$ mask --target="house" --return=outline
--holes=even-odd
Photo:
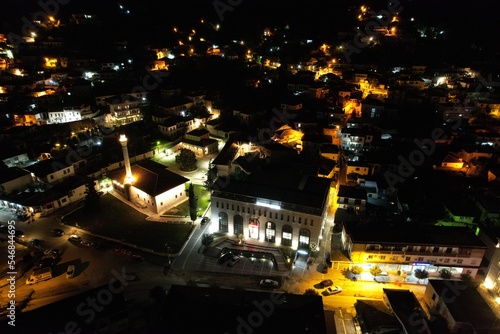
[[[208,121],[204,124],[205,128],[209,131],[211,136],[219,138],[229,138],[235,135],[237,132],[235,129],[229,126],[224,127],[222,126],[219,118],[215,118]]]
[[[325,215],[329,201],[330,179],[318,177],[296,166],[271,162],[266,167],[251,173],[246,179],[240,180],[235,178],[219,177],[212,188],[211,210],[212,228],[216,231],[233,235],[243,234],[247,239],[264,241],[276,245],[290,246],[296,249],[300,247],[313,248],[317,245],[322,237]]]
[[[172,116],[168,116],[165,118],[156,117],[157,125],[159,132],[167,136],[171,140],[179,139],[183,136],[188,132],[193,130],[195,123],[193,117]]]
[[[372,144],[374,139],[374,136],[372,132],[366,129],[352,127],[350,128],[345,128],[341,130],[341,149],[346,151],[350,151],[354,153],[359,153],[370,150]]]
[[[135,97],[128,95],[124,95],[120,96],[114,96],[106,99],[105,101],[109,108],[109,111],[106,115],[106,122],[117,125],[123,125],[139,121],[143,119],[143,115],[141,111],[140,106],[141,100]]]
[[[330,145],[332,142],[332,138],[329,136],[323,134],[313,133],[305,133],[302,138],[301,142],[303,151],[315,151],[319,152],[320,151],[322,146],[325,145]]]
[[[292,144],[292,145],[300,141],[303,135],[303,133],[292,128],[288,125],[284,125],[277,129],[274,133],[274,137],[273,135],[272,140],[282,144]]]
[[[203,128],[198,128],[186,133],[182,141],[182,145],[184,148],[192,150],[197,156],[203,156],[212,154],[218,152],[218,141],[214,139],[209,138],[210,132]]]
[[[384,114],[385,104],[385,103],[377,99],[371,98],[367,98],[361,101],[361,113],[362,117],[369,118],[376,118],[380,117]]]
[[[439,271],[443,269],[449,270],[454,278],[458,278],[463,274],[475,278],[481,267],[482,260],[488,248],[473,231],[465,227],[452,227],[410,223],[402,224],[372,224],[348,222],[342,224],[342,247],[354,264],[365,268],[369,268],[376,265],[386,272],[398,272],[405,278],[412,275],[416,269],[424,269],[429,273],[429,277],[439,277]]]
[[[239,144],[232,140],[228,140],[215,159],[211,163],[210,168],[215,168],[218,176],[226,176],[230,175],[234,173],[234,167],[232,166],[232,162],[239,157],[240,148]]]
[[[402,332],[401,324],[389,307],[382,301],[376,300],[357,300],[354,305],[356,312],[356,319],[360,326],[361,332],[364,334],[386,333],[395,334]]]
[[[337,201],[339,209],[344,209],[350,212],[361,212],[366,210],[367,196],[366,190],[364,188],[339,185],[339,190],[337,195],[338,199]]]
[[[264,110],[260,110],[252,107],[241,107],[233,110],[233,116],[239,120],[242,124],[250,125],[254,123],[263,116],[265,112]]]
[[[441,168],[449,170],[461,170],[464,166],[464,161],[453,153],[449,152],[442,161],[441,164]]]
[[[1,168],[0,179],[0,194],[4,196],[14,193],[22,192],[29,187],[34,185],[34,181],[32,177],[30,172],[20,168],[16,167],[11,167],[7,168]]]
[[[351,175],[355,175],[358,177],[364,175],[366,176],[371,174],[370,171],[371,170],[370,166],[365,163],[362,161],[352,161],[346,160],[348,161],[345,161],[346,174],[349,179],[350,174]]]
[[[490,307],[478,290],[478,284],[469,282],[459,282],[455,281],[430,279],[428,283],[423,297],[424,301],[429,308],[434,317],[440,316],[444,318],[447,324],[447,329],[452,333],[464,333],[487,334],[500,332],[500,324],[495,313]]]
[[[340,151],[340,150],[338,146],[333,144],[325,144],[320,147],[320,152],[321,156],[334,161],[337,162],[339,161]]]
[[[451,121],[455,121],[461,119],[467,120],[472,117],[472,113],[476,108],[470,105],[457,103],[450,103],[439,103],[437,106],[437,111],[442,115],[442,119],[447,122]]]
[[[31,165],[23,168],[32,174],[35,182],[39,182],[53,184],[63,181],[65,179],[75,175],[75,165],[79,165],[80,161],[73,163],[68,164],[66,160],[66,155],[63,158],[43,160]]]
[[[476,145],[483,146],[488,146],[496,149],[496,148],[500,147],[500,134],[496,131],[492,131],[485,129],[479,129],[474,131],[475,141]]]
[[[426,87],[425,81],[421,78],[416,76],[408,76],[404,75],[397,78],[396,83],[400,86],[407,87],[412,89],[421,90],[425,89]]]
[[[126,168],[109,173],[109,177],[112,181],[114,190],[119,194],[139,207],[157,214],[163,213],[172,207],[188,199],[187,193],[185,189],[185,184],[190,181],[182,176],[167,170],[165,166],[150,160],[144,160],[130,167],[133,180],[129,185],[126,181]]]
[[[391,310],[403,328],[403,329],[400,333],[409,333],[414,334],[418,333],[425,334],[431,334],[436,333],[445,334],[444,332],[431,330],[427,316],[422,306],[417,299],[413,292],[409,290],[393,289],[383,288],[383,300],[385,303]]]
[[[12,167],[21,166],[30,161],[27,153],[20,150],[3,147],[0,153],[0,158],[7,167]]]

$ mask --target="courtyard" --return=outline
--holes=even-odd
[[[110,194],[105,194],[100,199],[100,208],[90,210],[84,206],[65,216],[62,221],[65,225],[77,227],[99,236],[116,240],[128,244],[162,253],[168,252],[165,245],[168,244],[170,253],[174,254],[180,251],[194,227],[191,223],[186,223],[154,222],[156,221],[146,220],[147,216],[121,201]]]

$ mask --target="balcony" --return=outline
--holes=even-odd
[[[392,254],[396,255],[415,256],[423,256],[430,257],[428,256],[445,257],[453,257],[470,258],[472,254],[468,253],[463,253],[453,252],[451,253],[439,252],[415,251],[398,251],[394,250],[372,249],[366,249],[365,251],[366,253],[375,254],[391,255]]]

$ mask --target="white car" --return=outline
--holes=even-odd
[[[270,279],[265,279],[261,280],[260,283],[259,283],[261,287],[268,287],[273,288],[278,287],[279,283],[277,281]]]
[[[80,244],[82,244],[84,246],[89,247],[93,246],[94,243],[91,241],[82,239],[80,242]]]
[[[342,292],[342,288],[339,286],[333,286],[328,288],[324,291],[326,296],[333,295],[337,294],[341,292]]]
[[[82,238],[81,240],[81,237],[75,234],[72,234],[68,239],[69,241],[78,242],[78,243],[81,242]]]

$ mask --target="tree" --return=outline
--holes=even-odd
[[[304,295],[317,296],[319,296],[319,293],[314,289],[310,288],[305,290]]]
[[[351,270],[350,270],[353,275],[360,275],[362,271],[362,268],[360,266],[356,266],[356,265],[352,267]]]
[[[370,272],[374,277],[378,276],[382,273],[382,269],[379,268],[381,267],[375,266],[371,268],[370,267]]]
[[[462,273],[460,276],[460,277],[462,281],[467,281],[465,282],[471,281],[472,278],[470,274],[466,273]]]
[[[85,197],[85,205],[87,208],[98,209],[100,206],[100,196],[95,187],[94,183],[94,179],[90,179],[86,184]]]
[[[204,186],[208,192],[209,191],[210,191],[212,186],[214,183],[217,177],[217,173],[216,168],[209,168],[206,175],[206,179],[204,182]]]
[[[419,281],[423,279],[427,279],[429,275],[427,271],[424,269],[416,269],[414,274],[417,279],[419,279]]]
[[[188,193],[189,195],[189,207],[190,217],[193,222],[196,220],[197,216],[197,202],[198,198],[199,197],[195,196],[194,189],[194,187],[192,183],[191,182]]]
[[[214,236],[211,234],[204,234],[202,237],[202,238],[201,242],[203,246],[208,247],[212,244],[214,240]]]
[[[451,271],[445,268],[439,271],[440,275],[441,278],[445,279],[449,279],[453,276],[452,275]]]
[[[182,148],[180,152],[176,157],[176,163],[180,165],[180,170],[185,171],[192,171],[196,169],[197,167],[197,163],[195,153],[188,149],[187,149]]]

